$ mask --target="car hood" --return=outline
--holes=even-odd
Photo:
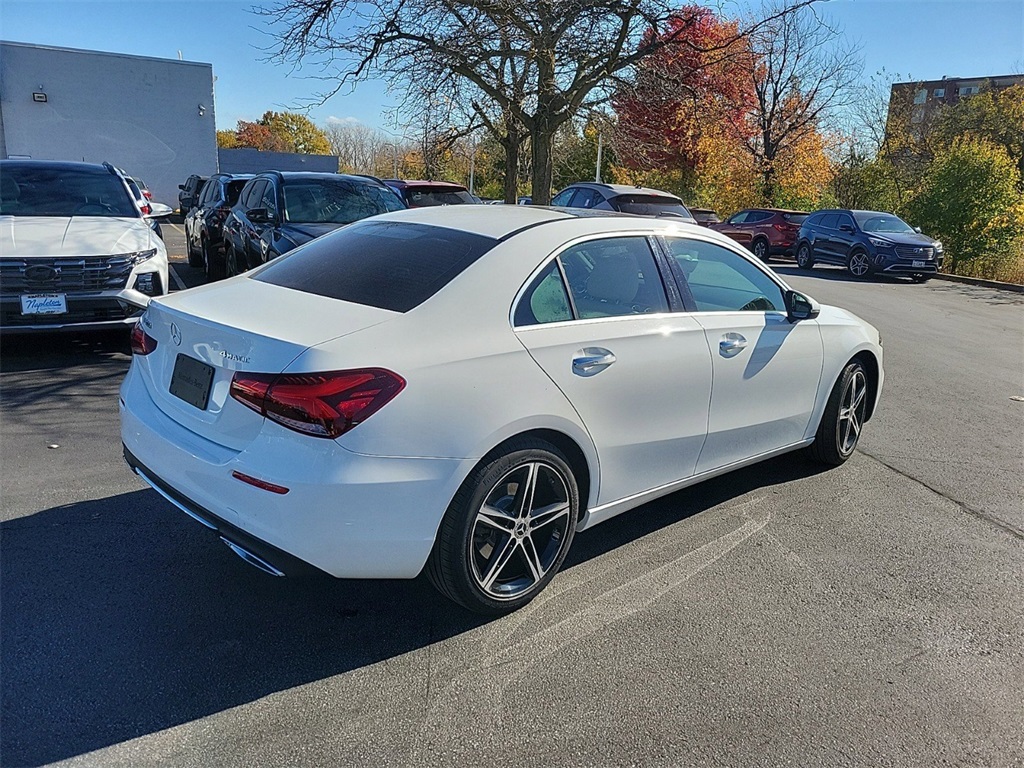
[[[923,247],[934,246],[937,241],[932,238],[922,234],[912,233],[876,233],[864,232],[868,237],[887,241],[897,245],[919,246]]]
[[[281,233],[298,245],[304,244],[305,242],[329,233],[345,225],[344,224],[324,223],[287,223],[281,226]]]
[[[129,253],[152,248],[154,235],[147,221],[141,218],[84,216],[52,217],[0,216],[0,253],[5,257],[43,257],[105,255]]]

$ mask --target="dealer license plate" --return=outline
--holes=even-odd
[[[22,315],[54,315],[67,313],[66,295],[62,293],[36,293],[34,294],[26,294],[21,296]]]
[[[212,366],[183,354],[178,353],[170,382],[170,393],[201,410],[205,410],[208,404],[211,386],[214,376],[215,370]]]
[[[915,260],[911,263],[914,268],[921,268],[925,267],[925,261]]]

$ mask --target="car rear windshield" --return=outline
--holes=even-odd
[[[454,190],[450,188],[412,187],[405,190],[406,199],[411,207],[424,207],[463,204],[475,204],[476,200],[465,190]]]
[[[784,213],[783,216],[784,220],[793,224],[801,224],[808,218],[809,214],[805,213]]]
[[[646,195],[621,195],[615,198],[615,206],[619,211],[625,213],[652,216],[675,216],[692,219],[688,210],[678,201],[670,198]]]
[[[18,165],[4,166],[0,170],[0,214],[12,216],[73,216],[126,217],[137,218],[141,215],[122,180],[104,169],[89,169]]]
[[[493,238],[446,228],[402,222],[380,222],[367,221],[357,223],[315,240],[277,259],[254,275],[253,279],[317,295],[399,312],[407,312],[431,297],[498,242]]]
[[[372,184],[329,179],[299,179],[287,181],[283,186],[285,217],[291,223],[322,223],[347,224],[374,215],[404,209],[400,201],[389,189]]]

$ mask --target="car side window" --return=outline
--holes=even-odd
[[[253,179],[249,181],[243,189],[239,197],[239,205],[244,211],[251,207],[250,204],[255,188],[260,184],[260,180]]]
[[[782,289],[765,273],[745,258],[717,244],[681,238],[668,238],[667,243],[674,262],[677,276],[685,281],[697,311],[786,311]]]
[[[764,221],[771,217],[771,213],[764,211],[756,211],[749,214],[745,223],[756,223]]]
[[[603,199],[596,191],[584,188],[581,188],[576,190],[571,202],[571,207],[580,208],[593,208]]]
[[[552,260],[549,264],[534,280],[521,298],[514,314],[514,325],[518,327],[572,320],[573,316],[563,279],[556,261]]]
[[[837,214],[827,214],[822,216],[818,226],[828,229],[836,229],[838,226],[838,220],[839,218]]]
[[[748,211],[741,211],[730,218],[728,221],[729,224],[736,224],[745,223],[749,213]]]
[[[576,190],[572,188],[563,190],[552,199],[551,204],[553,206],[568,206],[570,199],[571,201],[572,196]]]
[[[847,214],[839,214],[838,220],[837,227],[845,225],[850,227],[854,231],[856,231],[855,223],[852,217]]]
[[[267,181],[261,198],[258,206],[267,209],[271,217],[276,217],[278,208],[277,204],[276,187],[272,182]]]
[[[649,243],[645,237],[631,236],[586,241],[567,249],[558,257],[568,281],[573,304],[579,319],[586,319],[665,312],[669,311],[668,300]]]

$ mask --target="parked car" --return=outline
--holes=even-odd
[[[0,331],[11,332],[113,329],[133,324],[152,298],[168,292],[168,262],[163,242],[150,227],[150,219],[140,211],[122,175],[111,165],[31,160],[4,160],[0,162],[0,312]]]
[[[773,255],[793,255],[800,226],[809,215],[807,212],[782,209],[763,208],[759,209],[745,209],[728,218],[725,222],[713,224],[711,228],[728,236],[747,247],[762,261],[768,262]]]
[[[183,216],[187,215],[196,202],[199,193],[203,185],[207,180],[208,177],[192,174],[188,178],[184,184],[179,185],[179,193],[178,197],[179,205],[179,213]]]
[[[142,180],[137,177],[132,177],[132,179],[139,187],[141,192],[146,200],[152,201],[152,194],[146,183]]]
[[[386,179],[382,181],[399,196],[407,207],[414,208],[446,205],[479,204],[478,199],[471,195],[465,186],[450,182],[413,180]]]
[[[195,205],[184,219],[184,226],[189,266],[202,268],[208,280],[220,279],[225,276],[225,262],[222,230],[231,209],[238,201],[240,193],[248,181],[254,177],[250,174],[214,174],[204,184]]]
[[[521,196],[517,198],[517,205],[532,205],[532,196]]]
[[[121,390],[122,439],[128,464],[163,496],[211,529],[247,562],[278,576],[313,567],[344,578],[413,578],[423,570],[444,595],[473,610],[496,615],[521,607],[551,582],[578,531],[709,477],[802,447],[823,465],[841,465],[853,452],[882,388],[882,350],[876,329],[842,309],[817,305],[723,235],[675,220],[585,214],[571,209],[473,206],[410,210],[371,218],[334,232],[239,279],[153,301],[135,335],[133,360]]]
[[[150,218],[150,225],[157,236],[163,239],[161,227],[156,217],[149,217],[153,211],[153,204],[145,195],[134,178],[127,175],[122,171],[118,169],[128,187],[130,192],[137,207],[142,215]]]
[[[857,210],[822,210],[814,213],[803,222],[799,232],[796,260],[799,267],[810,270],[818,262],[845,266],[851,275],[858,278],[866,278],[875,273],[899,274],[908,276],[918,282],[926,281],[941,269],[944,255],[942,243],[925,235],[891,213]]]
[[[602,210],[650,216],[669,216],[694,222],[693,218],[681,199],[671,193],[649,188],[591,182],[581,182],[569,186],[562,190],[552,198],[551,206]]]
[[[691,207],[689,210],[697,224],[704,226],[710,226],[720,222],[718,215],[713,209],[703,208],[695,208]]]
[[[226,273],[230,276],[241,273],[335,229],[370,216],[403,209],[404,205],[397,195],[380,181],[367,176],[320,173],[268,171],[255,176],[246,183],[225,221],[223,228]]]

